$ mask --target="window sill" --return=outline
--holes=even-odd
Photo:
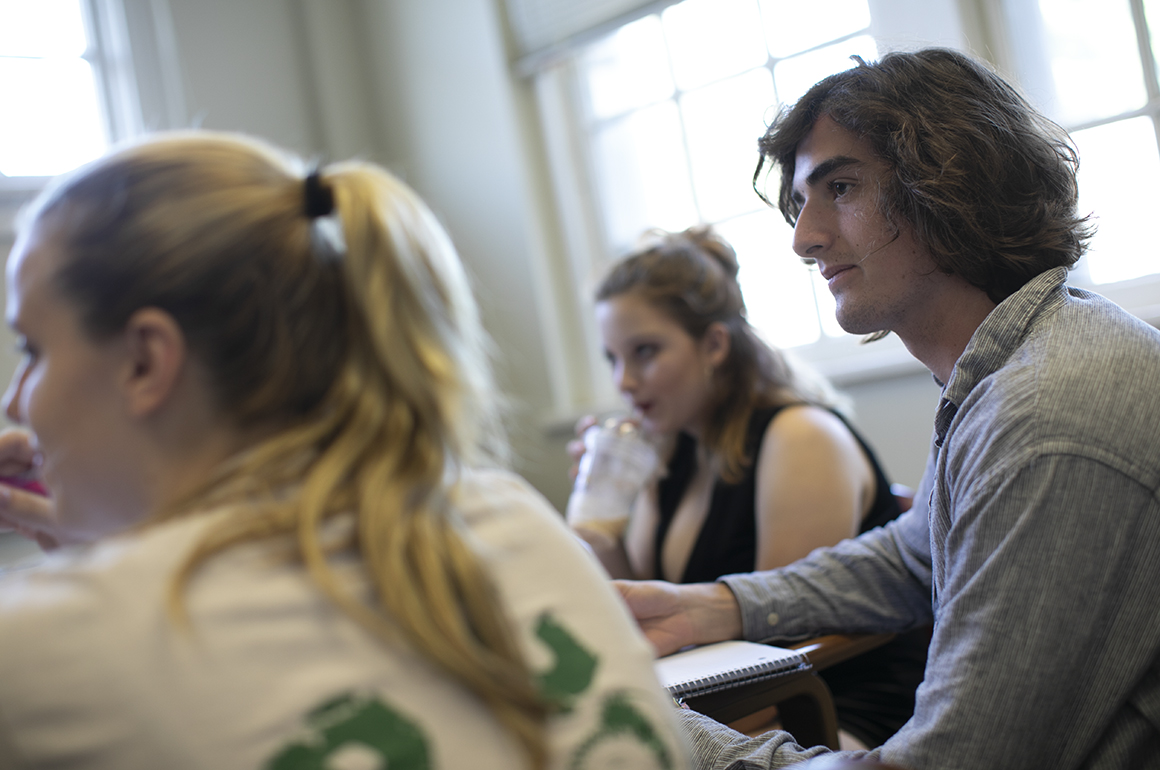
[[[891,336],[877,342],[862,344],[858,337],[849,336],[841,338],[831,338],[792,351],[791,355],[811,366],[839,388],[892,379],[928,371],[924,365],[913,357],[897,337]],[[1075,284],[1076,287],[1095,292],[1118,304],[1133,315],[1155,327],[1160,328],[1160,274],[1154,274],[1136,279],[1096,286]]]
[[[924,365],[912,356],[900,340],[892,335],[875,342],[863,343],[861,337],[853,335],[838,338],[828,338],[813,345],[791,350],[789,354],[791,360],[800,360],[825,377],[836,387],[840,389],[855,385],[907,376],[928,371]]]
[[[891,380],[930,372],[925,366],[912,356],[900,340],[892,335],[876,342],[862,344],[859,337],[850,335],[840,338],[828,338],[812,345],[790,350],[790,357],[806,364],[824,376],[840,390],[860,385]],[[1078,286],[1106,297],[1150,325],[1160,329],[1160,273],[1136,279],[1098,286]],[[619,401],[558,410],[545,414],[541,420],[541,426],[547,435],[556,438],[572,435],[576,421],[584,415],[623,412],[625,407]]]
[[[30,195],[40,191],[53,177],[49,176],[25,176],[11,177],[0,174],[0,199],[12,195]]]

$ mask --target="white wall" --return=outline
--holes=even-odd
[[[536,137],[526,87],[510,78],[497,4],[488,0],[365,0],[365,31],[370,37],[371,69],[383,113],[383,137],[387,164],[425,198],[448,229],[472,277],[486,327],[495,339],[499,382],[512,399],[511,429],[518,470],[561,507],[567,495],[567,463],[562,444],[545,438],[539,421],[551,398],[545,361],[545,313],[538,290],[540,259],[545,243],[542,177],[536,165]]]
[[[924,469],[940,393],[940,389],[928,372],[863,383],[844,389],[854,400],[854,423],[873,446],[888,476],[893,481],[916,487]]]

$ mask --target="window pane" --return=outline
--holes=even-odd
[[[690,90],[710,82],[743,72],[765,63],[768,58],[756,0],[686,0],[667,9],[663,14],[664,29],[668,41],[677,84],[683,90]]]
[[[605,40],[590,47],[581,60],[584,81],[587,85],[591,113],[597,120],[610,118],[632,109],[671,97],[673,85],[659,17],[654,15],[625,26]]]
[[[641,233],[652,226],[677,231],[698,222],[712,222],[737,246],[742,273],[740,279],[752,322],[771,343],[785,347],[814,343],[824,335],[845,335],[834,319],[834,302],[824,281],[792,253],[792,230],[753,193],[751,180],[758,156],[756,145],[780,103],[793,102],[820,78],[856,66],[851,54],[872,62],[879,56],[874,40],[867,33],[871,19],[867,0],[827,0],[823,3],[790,4],[784,0],[686,0],[633,24],[588,49],[580,58],[580,92],[588,97],[592,173],[609,252],[623,252],[636,244]]]
[[[1151,44],[1153,59],[1157,66],[1157,75],[1160,76],[1160,0],[1144,0],[1144,7],[1147,27],[1149,27]]]
[[[773,57],[783,58],[850,34],[866,29],[870,24],[870,10],[866,0],[828,0],[824,2],[802,2],[798,0],[762,0],[760,5],[770,52]]]
[[[697,222],[688,172],[688,164],[676,105],[670,101],[637,112],[600,130],[593,138],[598,191],[612,251],[622,251],[632,246],[643,231],[651,226],[671,230],[681,230]]]
[[[857,64],[849,56],[858,55],[868,62],[877,59],[878,54],[873,38],[869,36],[859,36],[846,41],[779,62],[774,68],[774,77],[778,100],[784,103],[793,103],[813,85],[826,76],[846,70]]]
[[[751,180],[758,157],[757,140],[765,131],[767,111],[775,103],[772,82],[768,69],[762,68],[687,94],[681,101],[697,198],[702,220],[718,221],[765,206],[752,189]]]
[[[80,0],[0,0],[0,56],[39,57],[55,56],[78,57],[85,52],[87,45],[80,4]]]
[[[810,284],[810,274],[791,250],[792,230],[777,211],[763,210],[721,224],[716,228],[737,250],[740,269],[738,276],[747,308],[749,321],[768,342],[779,347],[789,347],[815,342],[820,336],[818,314]]]
[[[0,123],[0,173],[10,176],[38,176],[59,174],[97,157],[104,150],[105,142],[93,75],[87,62],[81,59],[0,59],[0,101],[10,112]]]
[[[1128,0],[1104,0],[1096,6],[1088,0],[1040,0],[1056,93],[1058,114],[1054,116],[1061,123],[1072,125],[1120,114],[1143,106],[1147,98],[1135,31]]]
[[[1080,212],[1093,212],[1098,230],[1086,260],[1091,281],[1097,284],[1129,279],[1160,271],[1160,260],[1151,246],[1152,226],[1156,214],[1154,200],[1135,185],[1125,182],[1125,169],[1131,169],[1138,179],[1150,180],[1160,175],[1160,154],[1152,121],[1145,116],[1073,133],[1073,137],[1079,149],[1081,157],[1079,177]]]

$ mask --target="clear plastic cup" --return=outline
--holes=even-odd
[[[638,495],[657,468],[658,458],[655,448],[647,441],[635,423],[621,419],[612,418],[585,431],[583,437],[585,452],[580,460],[578,474],[567,506],[566,519],[570,525],[594,525],[618,535],[626,524]]]

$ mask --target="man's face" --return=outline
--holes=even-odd
[[[923,333],[937,317],[949,277],[937,269],[927,249],[916,240],[911,226],[895,226],[883,216],[878,205],[880,188],[891,172],[873,153],[869,143],[823,115],[797,148],[792,195],[801,207],[794,231],[793,249],[801,258],[815,261],[836,300],[836,319],[850,333],[866,334],[884,330],[894,331],[906,341],[908,334]]]

